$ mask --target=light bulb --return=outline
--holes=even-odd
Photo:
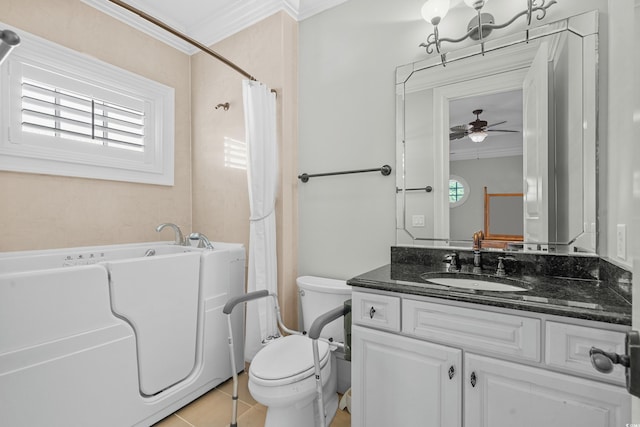
[[[479,143],[484,141],[488,135],[488,133],[484,131],[480,131],[476,132],[473,132],[468,135],[470,139],[474,142]]]
[[[425,20],[435,26],[439,24],[440,22],[446,15],[449,10],[450,4],[450,0],[427,0],[423,6],[421,10],[422,15]]]
[[[15,47],[20,44],[20,37],[14,32],[9,30],[0,31],[0,65],[11,51]]]
[[[464,3],[468,6],[474,9],[478,10],[482,8],[489,0],[464,0]]]

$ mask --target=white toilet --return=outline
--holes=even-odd
[[[273,341],[258,352],[251,363],[249,371],[249,389],[254,399],[268,408],[265,427],[314,427],[315,423],[317,407],[314,403],[316,396],[312,347],[312,340],[305,336],[291,335]],[[345,281],[309,276],[298,277],[297,282],[301,298],[301,307],[304,329],[308,330],[317,317],[341,305],[351,297],[351,288]],[[325,341],[318,341],[324,404],[327,415],[327,426],[331,421],[338,407],[336,359],[333,350]],[[321,337],[344,343],[343,321],[342,317],[324,327]]]

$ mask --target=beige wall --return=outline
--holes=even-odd
[[[192,56],[193,200],[193,228],[216,241],[241,242],[249,246],[249,207],[246,172],[224,167],[224,136],[244,141],[244,119],[242,95],[242,75],[206,54],[199,53]],[[297,295],[295,281],[297,266],[297,149],[297,22],[284,12],[280,12],[212,46],[213,50],[232,61],[277,92],[278,137],[280,160],[280,187],[277,199],[278,278],[280,302],[285,322],[290,327],[297,328]],[[230,103],[230,110],[215,109],[216,104]]]
[[[159,235],[154,231],[159,222],[177,222],[187,233],[191,228],[190,66],[190,57],[76,0],[3,0],[0,9],[0,21],[80,52],[175,88],[175,183],[173,187],[18,173],[0,172],[0,251],[36,249],[173,239],[172,233],[168,230]]]
[[[176,109],[175,170],[175,185],[171,187],[31,174],[0,172],[0,222],[2,229],[0,251],[24,250],[174,239],[170,229],[158,235],[154,230],[160,222],[176,222],[187,233],[193,230],[205,233],[211,240],[243,243],[248,247],[249,214],[246,172],[224,168],[223,136],[244,140],[244,120],[242,102],[242,76],[220,62],[202,53],[188,56],[76,0],[4,0],[0,12],[0,21],[175,88]],[[278,271],[282,310],[286,323],[294,328],[297,324],[297,295],[295,283],[297,258],[297,46],[297,22],[284,12],[280,12],[217,44],[213,48],[277,91],[278,140],[280,145],[280,188],[277,201]],[[214,110],[216,104],[230,102],[230,111]]]

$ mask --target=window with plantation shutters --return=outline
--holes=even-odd
[[[1,110],[0,121],[3,131],[0,141],[0,170],[74,176],[165,185],[173,185],[174,115],[174,90],[159,83],[39,38],[20,30],[22,43],[0,67]]]
[[[21,93],[22,105],[22,130],[29,132],[116,148],[144,152],[144,112],[62,89],[38,81],[23,80]]]

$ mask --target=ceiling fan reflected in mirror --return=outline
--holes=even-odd
[[[460,139],[467,136],[474,142],[478,143],[483,142],[488,135],[488,132],[493,132],[516,133],[520,131],[516,130],[508,130],[490,129],[492,127],[506,123],[506,121],[501,121],[496,123],[488,124],[488,122],[479,118],[479,115],[483,113],[483,109],[477,109],[472,112],[476,115],[476,120],[473,121],[467,124],[457,125],[450,128],[450,140]]]

